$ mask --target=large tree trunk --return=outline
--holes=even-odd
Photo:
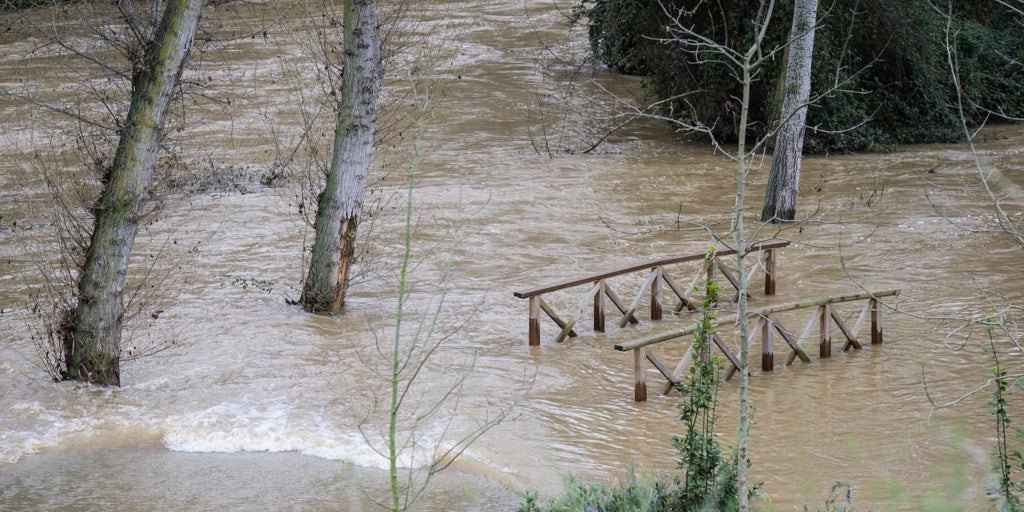
[[[776,223],[794,220],[796,203],[798,193],[807,109],[810,94],[811,74],[817,7],[817,0],[795,0],[793,21],[790,34],[790,45],[784,82],[783,102],[780,114],[781,127],[776,140],[761,218],[762,221]]]
[[[193,42],[205,0],[168,0],[163,16],[146,50],[144,61],[136,67],[133,77],[131,106],[121,132],[113,162],[103,178],[104,187],[95,209],[95,222],[86,259],[79,278],[77,307],[69,314],[63,335],[66,366],[64,378],[87,381],[104,385],[120,385],[119,361],[123,314],[123,293],[134,240],[139,228],[141,209],[151,178],[167,109]]]
[[[343,70],[332,162],[325,187],[320,195],[314,227],[315,237],[309,269],[300,302],[306,310],[315,312],[340,310],[344,304],[355,247],[355,240],[362,209],[375,132],[375,120],[383,71],[375,0],[345,0],[343,20],[344,38]]]

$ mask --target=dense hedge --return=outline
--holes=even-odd
[[[811,95],[825,93],[836,81],[845,82],[841,91],[820,98],[808,113],[808,132],[805,147],[809,152],[856,151],[904,143],[948,141],[958,138],[957,119],[950,108],[955,101],[945,45],[946,19],[924,2],[904,2],[900,0],[837,0],[819,7],[819,28],[816,35]],[[724,65],[697,64],[668,36],[665,10],[693,12],[686,19],[697,31],[744,50],[752,39],[752,20],[759,3],[740,0],[665,0],[664,4],[647,0],[597,0],[579,5],[576,19],[587,19],[592,50],[599,60],[617,71],[648,76],[647,89],[658,100],[686,95],[689,106],[680,101],[666,103],[666,111],[676,116],[694,115],[706,125],[714,124],[717,137],[734,141],[738,123],[740,86]],[[993,0],[957,2],[955,33],[961,81],[969,103],[1016,117],[1024,117],[1024,20]],[[776,117],[779,80],[785,58],[781,54],[761,68],[752,90],[751,117],[755,137],[768,129]],[[788,37],[792,3],[776,2],[765,49],[775,48]],[[984,110],[973,107],[968,116],[975,124],[984,119]]]

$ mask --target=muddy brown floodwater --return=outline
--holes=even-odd
[[[465,375],[458,407],[423,423],[402,464],[413,467],[504,407],[514,406],[506,421],[483,436],[431,485],[417,510],[513,510],[518,489],[557,493],[568,474],[603,483],[625,478],[627,469],[671,472],[675,465],[670,437],[679,432],[675,396],[632,401],[632,359],[612,345],[690,322],[676,317],[596,334],[581,326],[579,338],[554,345],[555,325],[546,323],[541,347],[527,347],[527,306],[512,291],[649,259],[703,251],[710,241],[700,225],[725,234],[735,191],[733,165],[701,143],[681,143],[667,126],[649,120],[632,123],[590,154],[578,153],[618,107],[603,89],[628,98],[639,91],[638,80],[573,67],[585,50],[584,34],[564,24],[571,3],[531,2],[457,2],[428,8],[419,27],[439,49],[440,60],[416,171],[413,294],[408,305],[412,326],[443,299],[438,332],[448,337],[412,395],[429,401]],[[258,180],[164,193],[158,218],[138,238],[137,269],[160,255],[158,301],[134,325],[132,344],[171,347],[125,365],[120,390],[48,381],[37,356],[38,316],[33,314],[41,271],[55,262],[49,198],[39,168],[73,173],[75,159],[56,130],[63,122],[17,96],[0,96],[0,495],[3,509],[231,510],[244,509],[368,510],[387,492],[378,403],[386,396],[374,340],[389,339],[402,217],[385,211],[374,224],[374,256],[341,316],[308,316],[284,301],[298,296],[303,249],[311,234],[298,213],[297,178],[263,186]],[[867,289],[901,288],[886,318],[886,344],[753,376],[752,478],[764,483],[758,506],[769,511],[821,506],[835,480],[850,483],[858,510],[986,510],[995,443],[987,391],[941,409],[928,401],[949,402],[985,383],[991,366],[982,330],[956,332],[966,319],[1024,301],[1022,250],[1000,231],[964,145],[925,145],[882,154],[810,157],[805,162],[799,213],[814,220],[778,234],[794,243],[780,252],[778,297],[753,296],[753,306]],[[260,28],[258,35],[221,43],[202,58],[200,72],[216,98],[232,100],[228,109],[199,101],[177,142],[188,165],[264,172],[277,155],[273,139],[295,140],[302,122],[297,106],[321,93],[308,72],[300,36],[308,26],[295,6],[237,3],[211,9],[203,23],[216,35]],[[0,79],[5,87],[66,106],[91,105],[70,86],[88,82],[65,55],[19,25],[0,37]],[[990,129],[979,147],[982,165],[1004,176],[996,191],[1017,220],[1024,204],[1024,128],[1013,126]],[[721,387],[720,440],[731,444],[736,426],[737,385],[730,381]],[[403,172],[382,179],[379,194],[389,208],[403,197]],[[757,213],[766,169],[750,175],[749,215]],[[579,299],[568,294],[549,298],[562,311]],[[395,144],[408,153],[414,128]],[[397,91],[406,68],[400,66],[390,84]]]

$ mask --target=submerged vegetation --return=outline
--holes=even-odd
[[[841,0],[820,6],[812,69],[812,105],[808,112],[805,151],[818,152],[879,150],[898,144],[956,141],[961,135],[959,120],[949,109],[957,93],[948,72],[944,14],[926,2],[902,2],[890,0]],[[740,118],[739,85],[727,66],[713,58],[696,58],[667,35],[666,28],[674,23],[668,13],[686,12],[695,32],[733,47],[745,47],[753,36],[751,23],[761,3],[728,1],[711,4],[694,0],[672,0],[666,3],[637,0],[585,0],[576,7],[574,21],[587,23],[593,56],[602,63],[619,72],[647,76],[645,88],[655,103],[651,113],[711,127],[717,140],[735,140]],[[999,2],[957,2],[954,15],[955,55],[961,71],[960,81],[968,106],[968,123],[977,126],[991,114],[1024,118],[1024,50],[1024,30]],[[780,54],[767,62],[752,84],[749,129],[756,138],[770,132],[778,115],[785,59]],[[764,51],[782,47],[788,35],[792,3],[776,3],[765,41]]]

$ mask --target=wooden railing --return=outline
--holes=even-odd
[[[598,274],[552,284],[529,290],[513,292],[517,298],[529,299],[529,345],[539,345],[541,338],[540,314],[541,310],[562,329],[554,341],[561,342],[567,337],[576,337],[575,324],[589,304],[593,303],[594,332],[605,332],[605,307],[604,298],[607,297],[623,316],[619,324],[622,328],[628,323],[638,324],[636,312],[648,291],[650,292],[650,320],[660,320],[663,314],[661,298],[662,283],[666,284],[680,301],[675,311],[699,309],[699,303],[690,297],[663,268],[670,265],[703,260],[705,254],[695,254],[638,264]],[[577,308],[568,321],[562,319],[543,298],[544,294],[576,287],[584,285],[591,285],[581,297]],[[765,276],[764,285],[765,295],[774,295],[776,290],[775,268],[776,264],[775,250],[789,245],[788,240],[755,244],[749,247],[747,251],[763,254],[761,261]],[[651,271],[628,309],[610,287],[608,280],[614,277],[647,270]],[[704,270],[712,276],[718,270],[734,288],[740,288],[737,279],[730,271],[718,264],[719,257],[737,254],[735,250],[725,250],[716,253],[716,259]]]
[[[845,353],[849,348],[861,349],[857,336],[870,315],[870,336],[872,344],[881,344],[883,340],[882,318],[878,298],[898,295],[898,289],[829,297],[765,307],[748,312],[747,319],[757,319],[757,323],[749,330],[746,342],[751,347],[760,334],[762,345],[761,365],[763,373],[774,370],[774,333],[778,333],[792,350],[785,364],[790,365],[798,357],[804,362],[811,362],[809,358],[799,343],[809,335],[816,323],[819,328],[819,358],[830,358],[832,353],[832,329],[836,326],[846,339],[842,349]],[[633,351],[635,401],[645,401],[647,396],[646,373],[646,363],[650,362],[668,381],[664,393],[669,392],[686,374],[694,359],[691,345],[674,371],[670,371],[652,351],[650,347],[659,343],[693,335],[698,328],[694,326],[615,345],[616,351]],[[810,307],[817,308],[800,336],[795,338],[782,325],[776,315],[780,313]],[[868,300],[852,329],[848,328],[833,308],[834,304],[853,302]],[[732,364],[725,378],[729,378],[740,368],[739,360],[716,332],[712,337],[713,342]],[[738,322],[738,315],[729,315],[713,322],[712,328]]]

